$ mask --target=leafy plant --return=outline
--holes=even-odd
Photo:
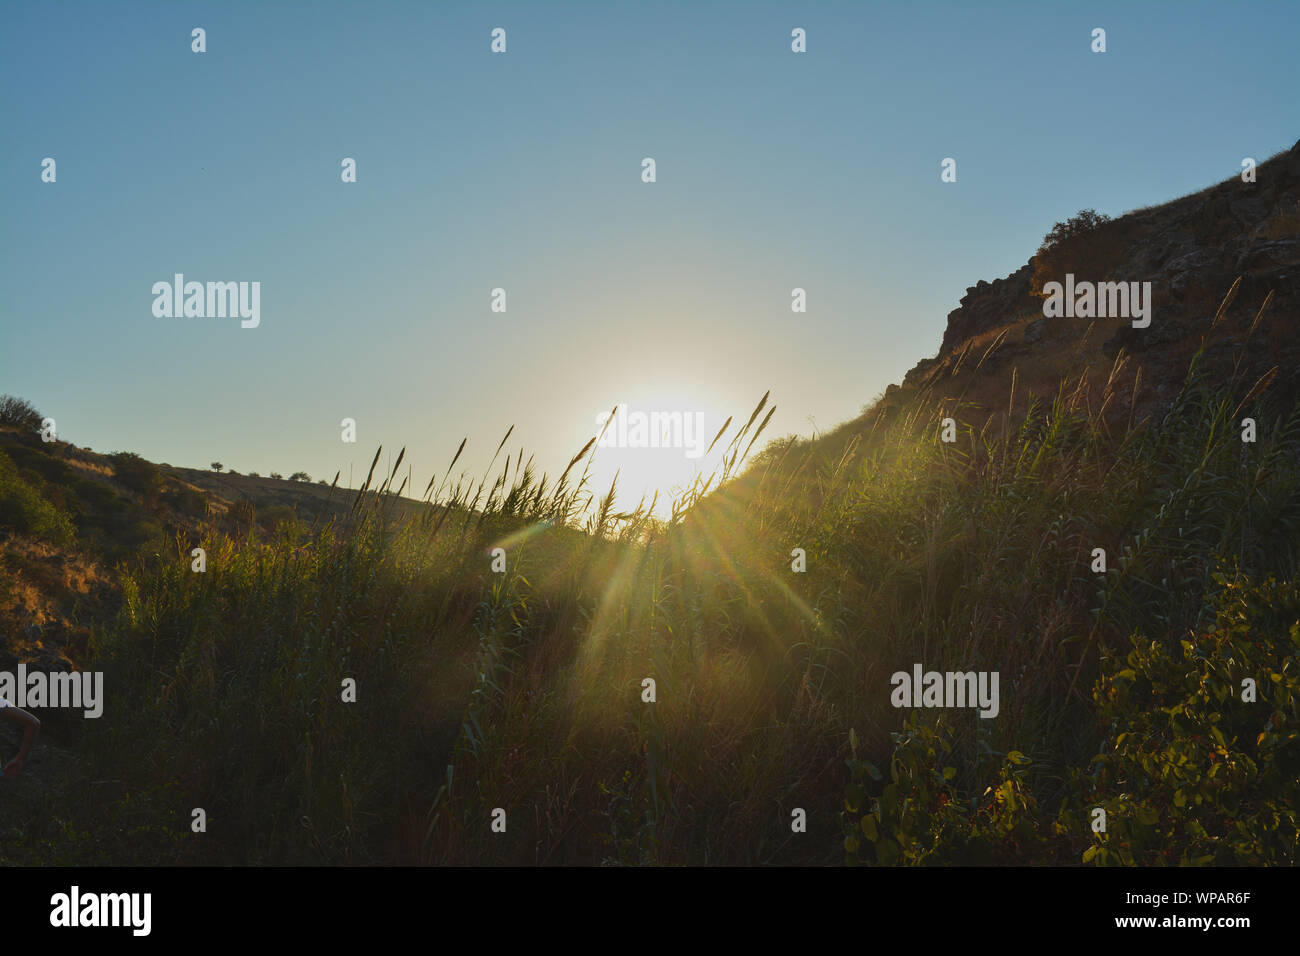
[[[1107,744],[1094,761],[1088,800],[1107,811],[1107,830],[1087,848],[1082,860],[1099,864],[1296,865],[1300,829],[1300,588],[1294,580],[1280,582],[1271,576],[1258,582],[1236,572],[1216,572],[1208,610],[1213,614],[1214,626],[1176,640],[1133,634],[1126,652],[1107,654],[1105,671],[1093,691],[1100,717],[1109,728]]]

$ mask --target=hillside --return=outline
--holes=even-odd
[[[1006,277],[972,285],[950,314],[938,354],[920,361],[860,418],[844,424],[816,442],[820,454],[835,461],[850,444],[868,436],[910,402],[925,398],[978,429],[996,415],[1022,416],[1031,397],[1050,398],[1065,380],[1077,384],[1086,402],[1100,403],[1107,392],[1128,394],[1134,418],[1160,415],[1180,386],[1191,355],[1205,343],[1204,369],[1211,379],[1255,381],[1275,366],[1279,370],[1269,388],[1287,401],[1300,386],[1300,151],[1300,144],[1259,165],[1255,183],[1232,179],[1162,205],[1130,212],[1057,249],[1061,263],[1077,260],[1092,281],[1151,281],[1154,316],[1148,329],[1135,329],[1128,319],[1044,319],[1042,299],[1030,293],[1035,257]],[[101,454],[60,441],[46,443],[20,428],[0,427],[0,451],[14,460],[20,478],[71,519],[74,533],[15,537],[25,521],[0,513],[0,568],[7,578],[0,593],[0,666],[13,658],[68,663],[85,648],[90,628],[110,617],[118,604],[108,568],[113,562],[198,540],[205,528],[270,534],[279,522],[291,519],[313,527],[348,514],[355,493],[316,483],[190,468],[139,461],[143,474],[124,473],[118,456]],[[411,517],[430,507],[405,497],[389,496],[394,516]],[[1216,312],[1238,278],[1235,294],[1216,324]],[[752,469],[736,488],[753,487],[758,473]]]
[[[1244,183],[1239,177],[1159,206],[1137,210],[1100,225],[1093,234],[1061,245],[1056,260],[1088,281],[1151,281],[1153,306],[1151,326],[1140,330],[1125,319],[1044,318],[1042,299],[1030,294],[1035,258],[1005,277],[972,285],[950,314],[938,354],[918,362],[866,415],[826,440],[834,447],[924,392],[962,408],[957,417],[981,425],[989,413],[1024,409],[1030,394],[1050,398],[1061,382],[1086,376],[1085,389],[1095,403],[1120,359],[1112,387],[1126,392],[1137,385],[1135,417],[1158,416],[1178,390],[1192,355],[1207,342],[1204,370],[1212,380],[1228,381],[1238,360],[1240,376],[1252,382],[1275,366],[1280,369],[1272,389],[1294,397],[1300,382],[1300,144],[1293,148],[1258,165],[1256,182]],[[1242,281],[1218,324],[1213,324],[1218,309],[1238,278]],[[1252,333],[1251,327],[1271,293],[1271,302]]]
[[[320,484],[154,464],[132,455],[103,454],[62,441],[45,442],[29,429],[0,425],[0,670],[21,660],[54,669],[68,668],[84,656],[92,631],[110,621],[120,605],[120,579],[113,569],[120,564],[136,568],[162,554],[180,555],[214,532],[269,537],[283,521],[303,530],[345,518],[356,501],[356,492]],[[393,495],[384,495],[391,514],[398,519],[428,513],[431,506]]]
[[[1296,201],[1300,151],[1262,163],[1257,184],[1230,183],[1066,237],[1006,279],[973,287],[951,315],[941,348],[857,419],[814,441],[773,441],[744,471],[767,399],[724,437],[724,465],[659,523],[606,502],[586,516],[588,443],[556,483],[524,466],[422,505],[384,493],[331,492],[319,485],[182,468],[40,441],[30,428],[0,430],[0,665],[19,659],[102,671],[112,696],[101,720],[52,713],[28,778],[0,792],[0,863],[596,865],[600,864],[1295,865],[1300,844],[1300,678],[1294,665],[1300,618],[1300,407],[1297,403]],[[1153,321],[1048,319],[1033,289],[1047,267],[1088,280],[1152,281]],[[219,824],[196,840],[188,820],[199,805]],[[207,574],[190,573],[189,547],[209,549]]]

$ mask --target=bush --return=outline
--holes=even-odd
[[[1134,633],[1127,654],[1108,654],[1109,667],[1094,689],[1094,697],[1111,738],[1095,760],[1094,783],[1088,802],[1107,811],[1107,833],[1097,835],[1082,860],[1100,865],[1296,865],[1300,827],[1296,809],[1300,802],[1300,708],[1300,584],[1269,578],[1258,584],[1245,576],[1214,574],[1218,590],[1207,606],[1216,623],[1207,631],[1178,640],[1156,640]],[[1256,700],[1247,702],[1243,681],[1254,680]]]
[[[0,399],[0,424],[37,432],[41,430],[43,416],[28,402],[15,396],[3,395]]]
[[[73,469],[62,460],[42,451],[26,455],[20,460],[23,466],[40,475],[44,480],[57,485],[73,485],[77,480],[77,476]]]
[[[1062,243],[1090,233],[1106,222],[1111,221],[1109,216],[1097,213],[1094,209],[1085,209],[1075,216],[1063,222],[1056,223],[1045,237],[1038,252],[1049,251]]]
[[[43,496],[38,487],[23,479],[11,458],[0,451],[0,526],[61,546],[70,545],[75,537],[71,519]]]
[[[154,499],[162,487],[163,479],[161,471],[158,466],[133,453],[123,452],[110,456],[118,480],[130,490],[140,495],[148,502]]]
[[[78,499],[92,512],[106,512],[112,507],[115,500],[120,501],[120,497],[107,485],[91,479],[80,479],[73,485],[73,490]]]
[[[203,493],[188,487],[182,487],[166,496],[168,501],[179,511],[187,515],[202,516],[207,513],[208,505],[207,498]]]
[[[859,758],[856,737],[851,732],[850,778],[841,815],[846,861],[849,865],[871,862],[887,865],[982,865],[1023,863],[1038,859],[1044,845],[1034,821],[1037,803],[1028,785],[1029,758],[1015,750],[1001,756],[989,786],[966,793],[959,787],[952,729],[942,715],[928,725],[915,713],[909,716],[903,732],[890,734],[894,744],[887,779],[875,765]]]
[[[274,531],[280,523],[296,524],[298,519],[294,508],[286,505],[274,505],[261,511],[257,516],[258,522],[268,530]]]
[[[126,526],[114,543],[117,547],[115,553],[128,554],[136,554],[163,547],[166,540],[165,530],[159,522],[151,518],[145,518],[131,522]]]
[[[1097,281],[1103,279],[1106,266],[1105,234],[1099,231],[1102,225],[1111,221],[1110,217],[1086,208],[1072,218],[1055,224],[1045,237],[1033,259],[1034,271],[1031,280],[1031,295],[1043,296],[1043,284],[1052,281],[1063,281],[1066,272],[1072,272],[1081,278]]]

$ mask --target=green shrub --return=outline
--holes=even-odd
[[[99,481],[91,479],[81,479],[74,484],[73,489],[74,494],[88,512],[105,512],[115,507],[126,504],[122,498],[109,486]]]
[[[75,539],[75,533],[71,519],[42,495],[38,487],[23,478],[11,458],[0,451],[0,526],[60,546],[67,546]]]
[[[116,478],[128,489],[140,495],[148,503],[152,503],[161,489],[163,482],[161,469],[156,465],[131,452],[120,452],[110,456],[114,469]]]
[[[22,466],[40,475],[45,481],[58,485],[71,485],[77,481],[77,473],[62,460],[41,450],[23,449],[30,453],[23,457]]]
[[[148,554],[162,547],[166,539],[165,529],[159,521],[151,518],[142,518],[128,523],[113,543],[112,551],[116,554]]]
[[[189,487],[182,487],[164,497],[177,510],[185,515],[199,517],[206,515],[208,508],[208,500],[206,495],[201,492]]]
[[[890,734],[894,745],[887,779],[875,765],[859,757],[856,735],[851,732],[850,781],[845,790],[841,818],[847,864],[862,863],[928,865],[981,865],[1022,863],[1037,859],[1043,848],[1035,819],[1037,802],[1028,785],[1029,758],[1015,750],[1000,757],[993,780],[982,790],[967,792],[958,786],[959,770],[953,744],[953,730],[941,714],[929,725],[915,712],[906,720],[904,732]]]
[[[1175,641],[1133,634],[1127,654],[1107,655],[1105,672],[1093,690],[1099,713],[1109,728],[1108,744],[1096,759],[1089,804],[1107,810],[1107,828],[1084,853],[1084,861],[1100,864],[1296,865],[1300,830],[1300,642],[1300,585],[1268,577],[1261,584],[1243,576],[1219,573],[1214,576],[1217,589],[1208,605],[1214,627]],[[1254,680],[1258,699],[1247,703],[1243,681]]]

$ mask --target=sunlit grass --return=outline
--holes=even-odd
[[[537,473],[523,455],[496,459],[478,481],[431,480],[424,516],[399,520],[390,506],[403,455],[388,474],[368,475],[345,520],[312,529],[287,523],[269,540],[209,534],[207,574],[192,573],[184,546],[160,569],[131,578],[123,621],[94,648],[112,690],[110,712],[85,734],[90,776],[122,780],[129,800],[93,810],[125,821],[143,800],[165,821],[137,843],[91,828],[92,808],[73,795],[57,815],[84,838],[61,858],[121,857],[120,862],[357,863],[810,863],[839,861],[849,729],[884,767],[904,715],[889,706],[889,673],[922,660],[928,669],[999,670],[1004,701],[997,721],[956,714],[958,781],[978,794],[1012,748],[1033,756],[1032,787],[1046,822],[1069,797],[1066,768],[1084,766],[1105,740],[1091,698],[1099,654],[1139,631],[1173,641],[1201,619],[1213,570],[1227,561],[1249,571],[1293,575],[1300,541],[1300,418],[1245,381],[1210,387],[1194,369],[1162,421],[1132,420],[1132,381],[1121,358],[1107,382],[1066,381],[1053,395],[1019,397],[1021,410],[974,416],[963,402],[926,389],[835,442],[781,440],[758,451],[771,410],[766,399],[717,438],[717,465],[659,511],[647,502],[625,508],[614,487],[592,487],[593,439],[555,480]],[[1243,448],[1235,424],[1246,406],[1261,421],[1259,444]],[[191,839],[188,814],[195,805],[208,809],[211,833]],[[1062,834],[1047,857],[1077,861],[1079,838]],[[1106,547],[1114,573],[1090,574],[1090,550]],[[956,444],[939,441],[940,419],[952,413],[961,423]],[[808,810],[808,834],[790,832],[792,808]],[[357,703],[340,702],[342,679],[356,680]],[[488,828],[496,807],[507,810],[507,834]],[[642,702],[644,678],[656,681],[657,703]],[[807,572],[792,572],[792,549],[806,552]],[[505,571],[493,572],[493,548],[505,549]]]

